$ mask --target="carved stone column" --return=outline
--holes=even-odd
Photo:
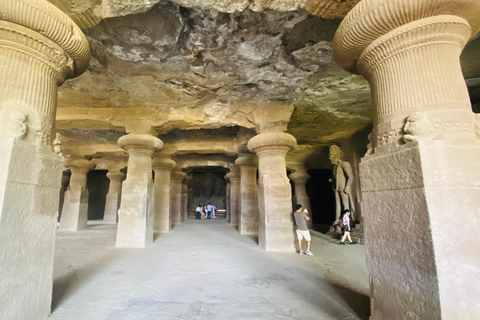
[[[171,174],[171,218],[173,227],[180,225],[182,221],[181,207],[182,201],[182,182],[186,175],[183,171],[173,171]]]
[[[259,190],[258,194],[259,210],[259,246],[268,251],[295,252],[292,215],[291,192],[291,187],[286,172],[286,166],[285,157],[289,150],[296,145],[296,141],[294,137],[284,132],[264,132],[250,139],[247,145],[250,150],[256,153],[259,159],[259,181],[258,186]]]
[[[65,161],[65,167],[70,168],[71,174],[69,186],[65,194],[59,230],[68,231],[75,231],[87,229],[88,211],[88,203],[89,193],[87,189],[87,173],[94,169],[95,164],[85,159],[76,159],[72,160]]]
[[[171,230],[172,224],[170,217],[171,183],[170,177],[171,171],[176,165],[175,161],[168,158],[163,157],[153,159],[153,169],[155,173],[154,184],[154,232],[167,233]]]
[[[189,216],[188,207],[188,191],[189,187],[188,185],[191,178],[190,176],[186,175],[182,183],[182,208],[181,208],[183,215],[182,221],[186,220]]]
[[[471,280],[480,278],[478,227],[480,223],[480,142],[475,136],[473,115],[467,90],[460,67],[459,56],[470,36],[480,29],[480,2],[476,0],[450,1],[364,0],[357,5],[342,22],[334,41],[335,60],[346,70],[361,74],[370,82],[375,116],[370,150],[360,164],[360,176],[363,196],[362,211],[364,220],[371,293],[372,319],[457,319],[475,319],[479,317],[478,302],[480,287]]]
[[[238,167],[234,166],[231,170],[226,176],[230,181],[230,210],[229,219],[230,225],[234,226],[238,226],[239,215],[240,211],[240,173]]]
[[[88,42],[78,27],[62,12],[47,1],[16,0],[12,1],[0,1],[0,196],[2,200],[0,204],[0,297],[14,297],[15,303],[9,298],[0,298],[0,319],[44,319],[50,314],[57,214],[62,173],[62,157],[52,152],[51,146],[56,108],[57,88],[65,79],[80,75],[88,67],[90,54]]]
[[[117,223],[117,213],[119,206],[119,202],[120,198],[122,181],[125,176],[126,175],[119,171],[110,171],[106,174],[110,181],[109,190],[106,196],[106,200],[104,214],[103,223]]]
[[[226,217],[226,221],[229,222],[230,222],[231,205],[230,204],[231,187],[231,183],[228,177],[228,174],[224,177],[226,181]]]
[[[235,163],[236,165],[240,167],[240,211],[238,225],[238,231],[243,235],[258,235],[258,223],[259,219],[258,204],[258,195],[256,174],[258,166],[258,162],[255,155],[250,153],[240,153]]]
[[[127,178],[123,183],[116,243],[116,247],[128,247],[137,248],[144,247],[153,242],[153,193],[152,170],[152,153],[164,147],[162,141],[156,137],[146,134],[136,134],[132,133],[121,137],[118,141],[118,145],[127,151],[129,155],[127,171]]]
[[[294,183],[295,189],[295,194],[296,204],[302,204],[303,208],[308,210],[310,219],[307,223],[310,228],[313,223],[312,218],[311,220],[312,215],[310,201],[306,191],[306,182],[311,176],[306,172],[304,168],[301,168],[296,171],[290,174],[289,177]]]

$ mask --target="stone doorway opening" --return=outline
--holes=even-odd
[[[210,203],[216,206],[219,211],[216,217],[225,219],[225,210],[227,210],[226,195],[226,181],[224,177],[228,171],[227,169],[220,167],[198,167],[190,170],[192,179],[189,184],[188,197],[188,207],[189,215],[194,215],[195,209],[199,204],[206,205]]]

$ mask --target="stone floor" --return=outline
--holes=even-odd
[[[340,245],[317,233],[313,234],[312,245],[313,256],[303,256],[293,253],[273,253],[260,250],[252,238],[241,235],[223,219],[200,221],[189,219],[170,233],[158,235],[154,244],[144,249],[121,249],[114,247],[116,225],[104,225],[100,222],[90,222],[88,230],[77,232],[58,232],[55,258],[53,312],[49,319],[55,320],[138,319],[206,319],[210,320],[243,319],[322,319],[368,319],[369,308],[368,287],[368,274],[365,263],[365,248],[360,245]]]

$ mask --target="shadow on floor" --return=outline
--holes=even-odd
[[[364,320],[368,320],[370,316],[370,297],[366,295],[336,283],[329,283],[328,285],[333,288],[336,292],[358,317],[360,319]]]

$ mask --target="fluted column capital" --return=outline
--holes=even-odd
[[[92,162],[86,159],[69,159],[64,162],[64,166],[68,168],[73,172],[73,170],[75,170],[79,172],[83,172],[87,173],[95,168],[95,164]]]
[[[53,62],[57,58],[57,62],[64,62],[66,70],[71,69],[70,75],[66,74],[67,78],[77,76],[83,73],[88,67],[90,58],[90,48],[87,39],[80,29],[66,14],[46,0],[2,0],[0,4],[1,19],[0,28],[2,32],[2,40],[14,40],[27,46],[43,52],[47,55],[51,57]],[[66,53],[66,57],[62,52],[58,52],[56,48],[49,46],[49,42],[56,44]],[[4,30],[13,35],[15,35],[14,39],[4,39]],[[38,34],[50,41],[45,41],[37,36]]]
[[[125,174],[121,172],[110,171],[105,175],[111,180],[121,181],[125,176]]]
[[[241,153],[235,161],[235,165],[242,167],[242,166],[247,167],[257,167],[258,165],[258,160],[255,154],[249,153]]]
[[[345,18],[338,29],[334,38],[333,49],[334,58],[338,65],[347,71],[354,73],[361,73],[357,68],[357,63],[363,51],[374,41],[392,31],[402,26],[415,21],[436,16],[452,15],[463,18],[467,22],[471,29],[470,34],[476,34],[480,28],[480,19],[477,18],[480,14],[480,2],[476,0],[460,0],[456,1],[446,0],[419,0],[415,1],[407,0],[363,0],[354,7]]]
[[[289,178],[296,183],[305,183],[310,177],[310,175],[305,171],[299,171],[301,170],[293,172],[289,176]]]
[[[257,135],[249,140],[247,144],[248,149],[252,152],[254,152],[257,154],[267,151],[281,151],[286,153],[295,146],[296,146],[297,142],[295,138],[291,135],[283,132],[276,131],[274,132],[264,132]]]
[[[119,138],[118,142],[118,146],[126,150],[130,153],[130,151],[141,151],[148,152],[152,154],[154,152],[162,149],[164,145],[162,141],[156,137],[148,134],[139,134],[131,133],[126,135]]]
[[[181,171],[172,171],[171,174],[171,178],[172,180],[176,180],[181,182],[187,176],[186,173],[185,173]]]
[[[165,157],[160,157],[162,158],[154,158],[152,161],[152,165],[153,169],[173,170],[176,166],[177,165],[175,161],[169,158]]]

